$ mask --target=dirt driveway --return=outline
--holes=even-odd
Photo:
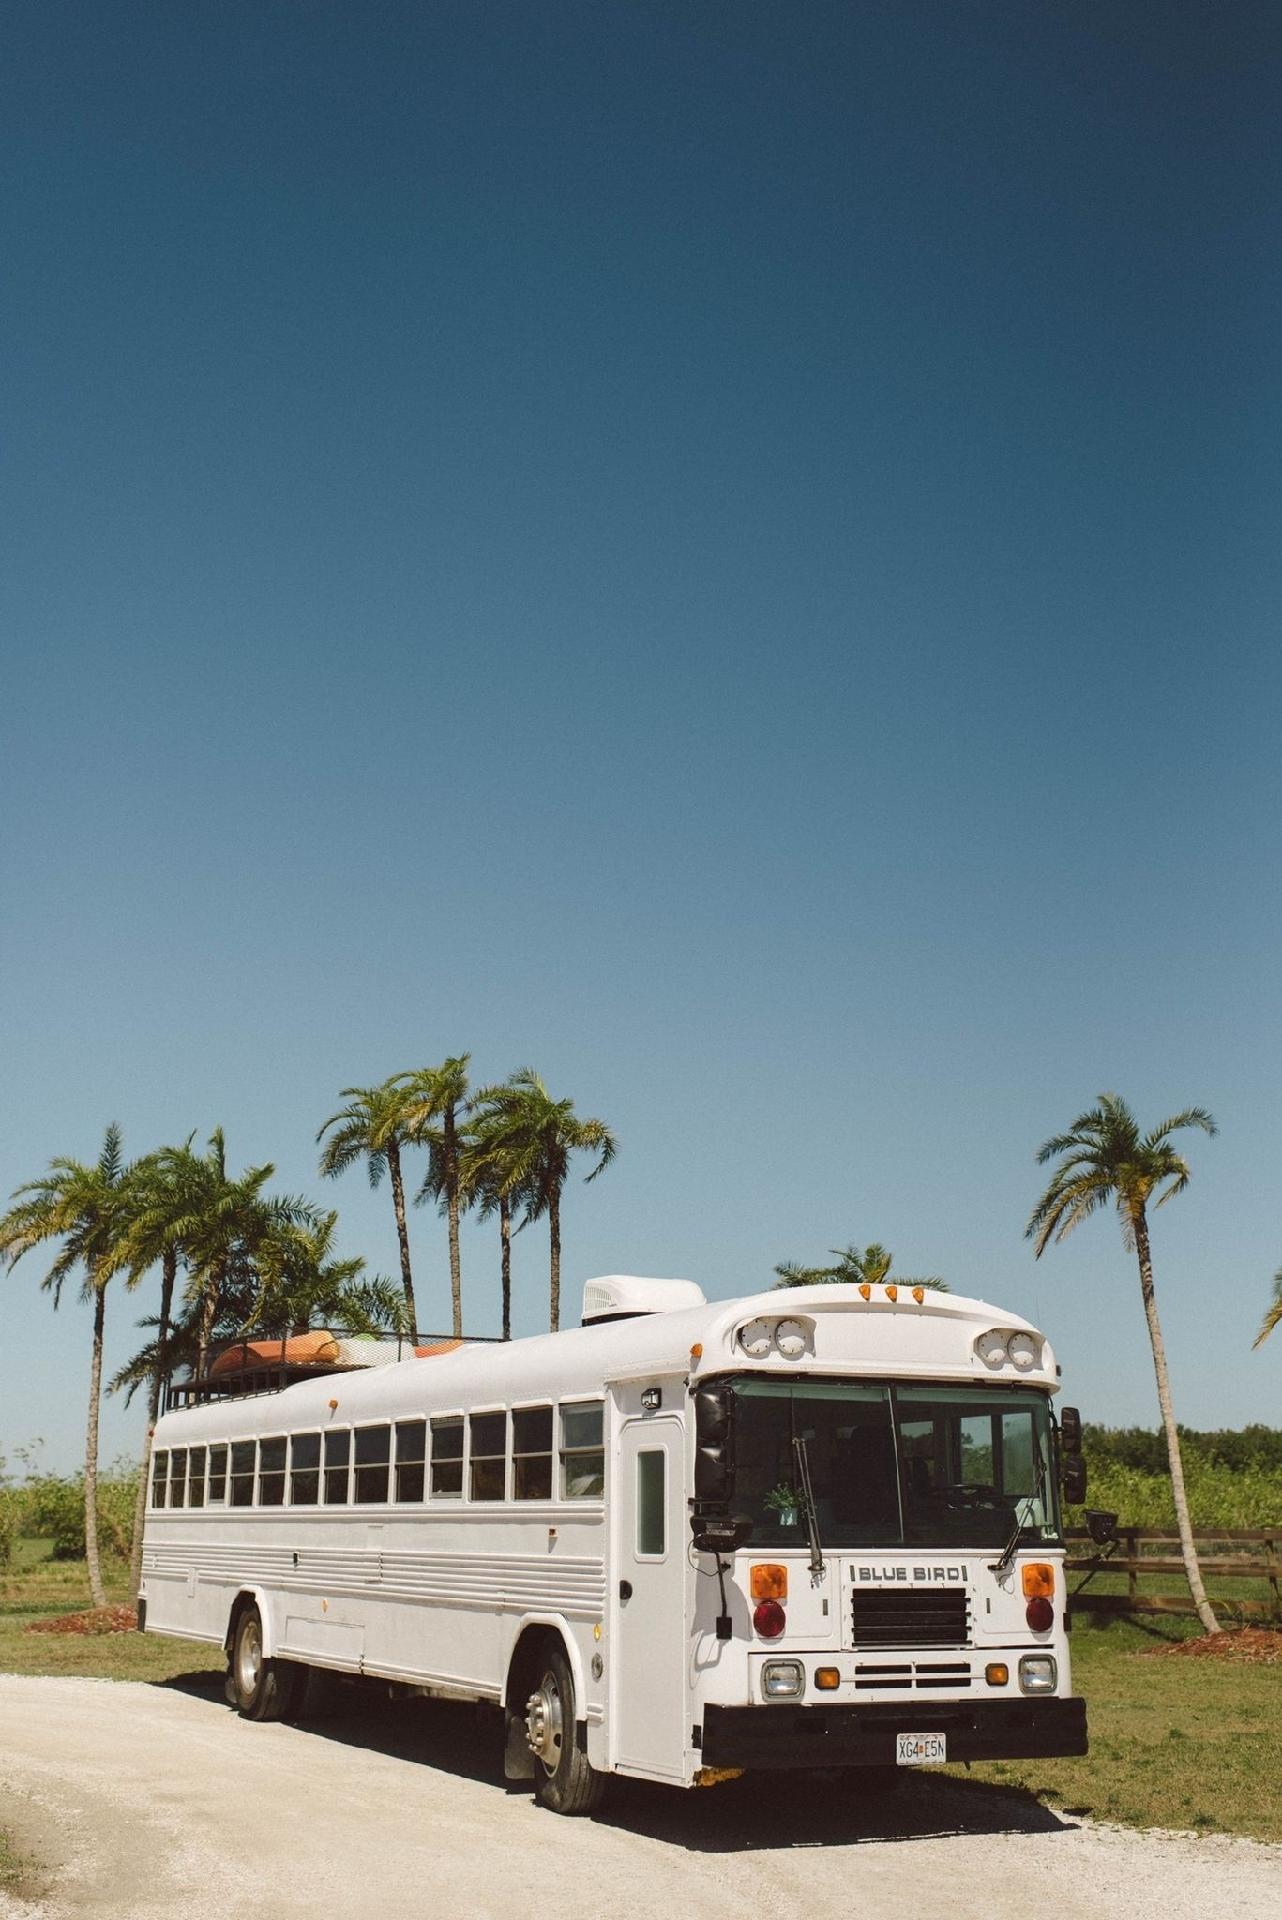
[[[193,1920],[355,1920],[378,1914],[451,1920],[518,1920],[540,1911],[558,1920],[630,1920],[654,1912],[717,1920],[794,1912],[813,1917],[947,1916],[947,1920],[1022,1920],[1041,1910],[1061,1920],[1097,1920],[1101,1910],[1125,1912],[1126,1920],[1275,1920],[1282,1911],[1282,1850],[1241,1841],[1123,1833],[1056,1817],[1022,1795],[915,1776],[896,1794],[872,1800],[827,1777],[748,1782],[686,1794],[617,1781],[604,1813],[593,1821],[562,1821],[501,1784],[497,1747],[469,1710],[416,1703],[360,1705],[303,1728],[243,1724],[225,1706],[210,1675],[172,1686],[0,1676],[0,1823],[46,1865],[45,1885],[32,1904],[0,1900],[2,1920]]]

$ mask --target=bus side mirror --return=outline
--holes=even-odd
[[[1060,1435],[1063,1451],[1068,1454],[1080,1454],[1082,1450],[1082,1428],[1079,1410],[1075,1407],[1065,1406],[1060,1413]]]
[[[1087,1473],[1085,1461],[1080,1453],[1067,1453],[1062,1462],[1062,1484],[1065,1500],[1071,1505],[1079,1505],[1085,1500],[1087,1485]]]
[[[696,1512],[690,1515],[693,1544],[697,1551],[715,1553],[719,1555],[731,1555],[746,1541],[752,1530],[752,1521],[747,1517],[716,1514],[701,1514]]]
[[[711,1382],[696,1388],[694,1393],[695,1435],[694,1496],[699,1505],[727,1506],[732,1496],[734,1479],[732,1453],[733,1419],[733,1389],[725,1382]]]
[[[1116,1512],[1100,1510],[1089,1510],[1086,1515],[1087,1526],[1090,1537],[1096,1545],[1105,1545],[1110,1543],[1117,1538],[1118,1516]]]

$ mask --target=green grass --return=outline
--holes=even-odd
[[[1282,1667],[1236,1665],[1219,1660],[1150,1657],[1148,1649],[1199,1630],[1195,1619],[1075,1621],[1072,1645],[1074,1689],[1086,1697],[1091,1752],[1082,1758],[988,1763],[974,1767],[970,1776],[1029,1790],[1050,1803],[1117,1824],[1235,1834],[1282,1842],[1282,1803],[1277,1784],[1282,1774]]]
[[[71,1675],[157,1682],[195,1671],[221,1670],[225,1663],[221,1647],[130,1632],[103,1636],[33,1634],[24,1631],[32,1621],[90,1608],[91,1602],[84,1562],[50,1559],[47,1541],[20,1541],[14,1567],[0,1581],[0,1671],[36,1675]],[[104,1577],[109,1604],[129,1604],[127,1569],[121,1561],[104,1561]]]
[[[28,1879],[29,1864],[22,1855],[18,1853],[11,1840],[4,1832],[0,1830],[0,1893],[21,1893]]]

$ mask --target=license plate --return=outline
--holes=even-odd
[[[946,1762],[946,1736],[942,1733],[909,1733],[897,1735],[896,1762],[900,1766],[931,1764],[941,1764]]]

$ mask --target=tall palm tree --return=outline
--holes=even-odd
[[[270,1162],[249,1167],[237,1178],[228,1175],[224,1131],[217,1127],[210,1137],[205,1155],[195,1157],[188,1170],[190,1211],[175,1226],[182,1240],[188,1277],[187,1302],[195,1305],[196,1371],[203,1371],[226,1295],[244,1287],[252,1277],[254,1252],[265,1237],[291,1219],[307,1224],[308,1203],[289,1198],[268,1198],[263,1191],[275,1168]]]
[[[610,1164],[617,1152],[617,1138],[602,1120],[576,1116],[571,1099],[555,1101],[533,1068],[521,1068],[500,1088],[485,1090],[497,1101],[500,1095],[509,1126],[513,1192],[520,1187],[526,1222],[548,1217],[550,1258],[550,1331],[559,1330],[561,1237],[560,1230],[560,1204],[572,1152],[586,1152],[596,1156],[596,1164],[584,1179],[591,1182]]]
[[[520,1098],[510,1086],[480,1088],[473,1099],[463,1145],[461,1180],[465,1203],[476,1206],[481,1218],[499,1216],[502,1339],[511,1339],[511,1255],[513,1212],[530,1198],[529,1180],[532,1144],[520,1130]]]
[[[418,1199],[435,1198],[447,1214],[452,1309],[454,1338],[462,1338],[461,1273],[459,1238],[460,1204],[460,1116],[465,1112],[469,1088],[467,1074],[470,1054],[449,1057],[438,1066],[417,1071],[409,1078],[406,1088],[408,1137],[428,1148],[428,1168]]]
[[[117,1246],[114,1265],[125,1269],[129,1287],[136,1285],[146,1271],[158,1263],[161,1268],[161,1297],[148,1373],[147,1423],[132,1534],[129,1592],[136,1593],[140,1584],[142,1544],[153,1433],[158,1414],[163,1382],[169,1370],[169,1348],[177,1273],[187,1251],[187,1242],[202,1183],[203,1163],[192,1151],[193,1133],[181,1147],[165,1147],[137,1161],[134,1171],[135,1197],[129,1220]]]
[[[324,1144],[319,1164],[322,1175],[333,1178],[363,1158],[367,1161],[370,1186],[377,1189],[386,1170],[390,1179],[398,1235],[402,1282],[408,1325],[414,1338],[418,1330],[405,1208],[401,1156],[402,1147],[411,1140],[409,1128],[413,1110],[408,1085],[414,1076],[402,1072],[371,1088],[343,1088],[341,1097],[348,1103],[323,1124],[315,1138]]]
[[[1065,1133],[1048,1138],[1036,1155],[1039,1165],[1059,1160],[1047,1188],[1034,1208],[1025,1231],[1039,1259],[1051,1241],[1063,1241],[1083,1219],[1111,1202],[1117,1210],[1125,1249],[1136,1254],[1164,1430],[1178,1530],[1190,1592],[1203,1627],[1210,1634],[1219,1629],[1205,1590],[1192,1534],[1166,1358],[1155,1298],[1147,1212],[1150,1200],[1158,1207],[1186,1189],[1191,1168],[1170,1142],[1172,1133],[1193,1126],[1212,1136],[1217,1130],[1211,1115],[1201,1107],[1187,1107],[1142,1136],[1134,1114],[1117,1094],[1100,1094],[1097,1105],[1079,1116]]]
[[[101,1573],[96,1504],[99,1424],[106,1286],[113,1270],[117,1247],[133,1205],[132,1170],[124,1163],[120,1128],[108,1126],[98,1161],[92,1166],[64,1157],[54,1159],[45,1175],[18,1188],[0,1224],[0,1255],[11,1268],[31,1247],[55,1238],[63,1244],[42,1285],[59,1305],[63,1284],[79,1267],[82,1277],[82,1298],[92,1301],[94,1310],[92,1359],[85,1453],[84,1490],[86,1559],[93,1606],[107,1605]]]

